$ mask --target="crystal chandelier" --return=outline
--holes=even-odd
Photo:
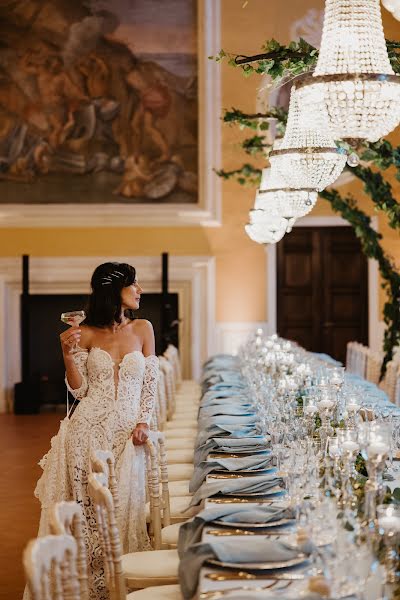
[[[263,210],[274,216],[281,216],[288,219],[296,219],[304,216],[310,212],[316,203],[318,196],[316,190],[306,189],[296,189],[288,188],[285,181],[276,168],[267,168],[263,170],[260,188],[257,192],[254,208]]]
[[[269,158],[272,167],[278,171],[286,183],[286,187],[298,189],[315,190],[321,191],[336,180],[344,168],[346,161],[346,155],[345,151],[337,147],[330,131],[326,112],[322,103],[312,111],[309,105],[299,97],[296,89],[293,85],[291,92],[287,125],[285,134],[278,147],[274,146]]]
[[[331,130],[335,139],[344,139],[351,142],[361,140],[376,141],[394,129],[400,121],[400,78],[394,72],[389,61],[382,24],[379,0],[326,0],[324,23],[320,51],[315,71],[297,84],[300,96],[309,104],[323,101],[327,108]]]
[[[288,231],[290,231],[294,223],[295,219],[286,219],[282,217],[270,215],[266,211],[259,209],[252,209],[249,214],[250,222],[245,225],[245,230],[248,236],[254,241],[261,244],[275,243],[281,240]]]
[[[400,0],[382,0],[382,4],[388,11],[392,13],[394,17],[398,20],[400,20]]]

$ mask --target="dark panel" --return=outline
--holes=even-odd
[[[367,261],[361,250],[360,244],[351,227],[337,228],[296,228],[277,245],[278,270],[277,281],[278,332],[284,337],[296,340],[309,350],[325,352],[344,362],[347,341],[354,340],[367,344],[368,336],[368,278]]]

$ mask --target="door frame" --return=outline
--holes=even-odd
[[[368,259],[368,335],[369,347],[373,350],[381,350],[382,344],[384,325],[383,321],[379,320],[379,272],[377,260],[372,259]],[[266,246],[266,266],[267,270],[266,281],[266,295],[267,307],[266,312],[268,319],[269,330],[275,332],[277,328],[277,250],[275,244],[270,244]],[[351,226],[347,220],[337,216],[307,216],[298,220],[295,224],[296,227],[334,227]],[[371,216],[371,225],[374,230],[378,231],[378,218],[375,216]]]

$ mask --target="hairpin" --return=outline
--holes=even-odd
[[[107,285],[112,284],[112,280],[110,276],[104,276],[103,278],[102,276],[101,283],[103,285]]]

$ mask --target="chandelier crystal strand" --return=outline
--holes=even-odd
[[[252,209],[249,213],[249,223],[245,225],[245,230],[247,234],[252,240],[262,244],[271,243],[275,243],[281,240],[285,234],[292,229],[295,219],[287,219],[277,215],[271,215],[266,211],[259,209]]]
[[[286,183],[286,187],[298,189],[312,189],[321,191],[336,180],[344,168],[346,161],[346,153],[337,147],[329,128],[326,112],[322,103],[312,109],[302,97],[299,98],[296,88],[292,86],[287,125],[285,134],[278,147],[274,147],[270,155],[271,166],[279,172]]]
[[[393,71],[388,56],[382,23],[379,0],[326,0],[324,22],[319,56],[314,73],[298,83],[299,95],[308,104],[323,102],[327,109],[331,129],[334,139],[363,140],[376,141],[394,129],[400,121],[400,79]]]
[[[296,219],[304,216],[312,210],[316,203],[318,195],[316,191],[311,189],[294,189],[288,188],[284,179],[275,167],[263,169],[260,189],[257,191],[254,208],[263,210],[274,216],[280,216],[290,219]]]

